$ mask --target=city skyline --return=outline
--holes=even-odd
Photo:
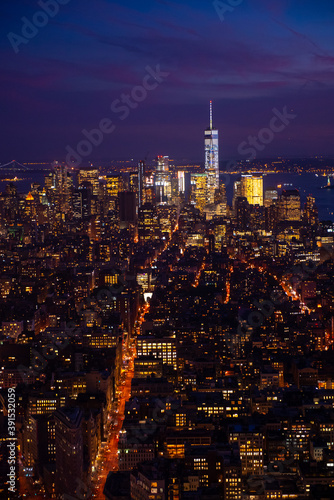
[[[333,0],[147,0],[3,0],[2,5],[0,48],[2,63],[0,90],[3,128],[0,155],[0,499],[12,500],[330,500],[334,498],[334,73]]]

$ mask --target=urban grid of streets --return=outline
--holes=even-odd
[[[92,478],[92,487],[93,491],[92,498],[99,500],[104,500],[103,490],[109,472],[118,470],[118,446],[119,434],[122,427],[124,418],[125,404],[129,399],[131,395],[131,384],[134,373],[134,360],[136,356],[136,337],[140,332],[142,323],[150,307],[150,303],[145,303],[139,313],[139,316],[134,328],[134,334],[132,338],[128,337],[129,343],[124,345],[123,354],[123,360],[121,374],[121,383],[117,390],[118,390],[116,403],[109,417],[110,427],[107,443],[103,446],[97,458],[95,472]],[[170,239],[156,259],[167,249],[170,244],[174,242],[173,237],[174,233],[178,230],[177,224]]]
[[[93,493],[92,498],[99,500],[104,500],[103,490],[108,475],[110,471],[114,471],[118,469],[118,444],[119,434],[123,424],[124,417],[125,403],[129,400],[131,393],[131,383],[134,373],[134,359],[136,355],[135,337],[124,347],[123,354],[123,359],[126,363],[127,367],[122,366],[120,387],[117,390],[117,401],[109,417],[110,429],[107,442],[101,450],[97,459],[95,474],[92,479],[92,485]],[[149,304],[145,304],[142,310],[138,321],[135,327],[135,336],[140,332],[140,327],[149,308]]]
[[[104,500],[103,489],[109,472],[118,470],[118,444],[119,434],[123,424],[124,416],[125,404],[129,399],[131,395],[131,383],[134,373],[134,360],[136,356],[136,337],[140,332],[141,325],[144,320],[145,315],[148,311],[150,306],[147,302],[142,309],[138,320],[135,326],[135,334],[129,345],[124,347],[123,354],[123,359],[128,367],[124,368],[123,362],[121,377],[121,384],[118,390],[118,398],[116,404],[116,408],[114,408],[110,416],[110,432],[107,443],[102,449],[97,461],[96,473],[93,480],[94,491],[93,492],[93,498],[100,500]],[[300,307],[303,312],[307,307],[302,303],[300,298],[284,280],[279,281],[286,295],[290,297],[294,300],[300,300]],[[230,294],[230,280],[233,269],[231,265],[226,281],[226,298],[225,303],[229,302]],[[194,288],[198,286],[199,278],[202,271],[205,267],[205,259],[201,265],[193,283]],[[264,268],[260,268],[260,272],[264,272]],[[252,263],[248,267],[255,267]]]
[[[105,497],[103,493],[107,477],[110,472],[118,470],[118,445],[119,435],[122,428],[124,419],[125,405],[131,396],[131,384],[134,374],[134,360],[136,356],[136,338],[141,330],[141,326],[150,307],[150,303],[145,303],[141,308],[138,314],[138,318],[135,324],[133,334],[124,342],[122,353],[123,355],[120,382],[118,387],[115,401],[112,409],[108,417],[108,437],[106,442],[102,444],[101,448],[97,457],[91,479],[91,483],[84,498],[93,498],[97,500],[104,500]],[[20,461],[20,493],[25,499],[45,500],[46,497],[38,482],[34,484],[23,474],[22,465]],[[307,308],[300,300],[296,293],[286,281],[282,279],[279,282],[285,294],[295,300],[299,300],[301,309],[304,313]],[[225,304],[230,300],[230,282],[234,267],[230,266],[226,279],[226,295]],[[199,282],[200,275],[205,266],[205,259],[204,259],[195,278],[192,286],[197,287]],[[157,261],[161,254],[175,241],[173,237],[178,229],[176,225],[172,237],[159,254],[155,261]],[[254,264],[248,263],[244,259],[244,263],[248,264],[250,268],[255,268]],[[259,267],[260,272],[267,272],[270,270]]]

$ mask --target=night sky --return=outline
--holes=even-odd
[[[124,0],[117,2],[105,0],[63,0],[58,12],[25,43],[20,42],[15,51],[7,33],[22,36],[23,16],[30,20],[42,7],[33,0],[1,0],[1,163],[14,159],[21,161],[65,159],[67,146],[75,147],[84,137],[81,131],[96,128],[103,118],[110,118],[115,126],[114,132],[104,135],[101,145],[95,147],[85,160],[138,158],[163,154],[175,159],[204,162],[203,132],[209,123],[209,99],[214,101],[214,124],[220,131],[220,159],[242,158],[238,152],[238,145],[270,124],[274,108],[281,111],[285,106],[297,116],[259,153],[258,157],[334,155],[334,2],[328,0],[229,0],[234,6],[219,17],[213,2],[193,0],[174,1]],[[121,121],[122,114],[113,112],[110,107],[113,102],[142,84],[149,65],[154,70],[157,66],[168,75]]]

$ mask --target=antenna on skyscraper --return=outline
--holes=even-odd
[[[212,101],[210,101],[210,130],[214,129],[213,128],[213,116],[212,105]]]

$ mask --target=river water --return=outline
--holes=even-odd
[[[284,189],[291,189],[295,188],[299,190],[301,196],[302,208],[306,200],[307,196],[311,195],[315,198],[319,213],[319,220],[332,220],[334,223],[334,189],[320,189],[327,184],[327,178],[319,174],[317,176],[313,173],[292,174],[288,173],[278,173],[276,174],[268,174],[264,175],[264,189],[271,187],[278,187],[280,184],[282,187],[278,189],[279,194]],[[223,184],[225,182],[228,201],[230,205],[232,201],[233,191],[233,182],[241,178],[239,174],[221,174],[220,179]],[[330,180],[334,186],[334,177]]]

